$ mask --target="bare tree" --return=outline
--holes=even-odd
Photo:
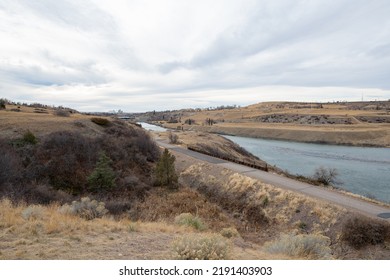
[[[336,168],[326,168],[322,166],[315,170],[313,177],[313,179],[325,185],[339,184],[340,183],[337,179],[339,173]]]
[[[175,134],[170,131],[169,131],[168,135],[170,143],[172,144],[176,144],[178,143],[178,139],[179,137]]]

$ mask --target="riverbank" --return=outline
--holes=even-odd
[[[219,123],[211,126],[201,125],[192,125],[184,124],[180,126],[184,130],[204,132],[244,137],[270,139],[275,140],[284,140],[298,142],[324,144],[372,147],[390,147],[390,124],[382,124],[374,128],[369,127],[364,125],[351,127],[347,126],[303,126],[280,124],[237,123]],[[178,125],[176,124],[162,123],[163,127],[173,129],[177,129]]]
[[[354,102],[320,103],[280,102],[269,102],[254,104],[246,107],[228,106],[222,106],[218,108],[196,109],[187,109],[171,111],[142,113],[137,118],[173,129],[180,129],[247,137],[313,143],[320,143],[340,145],[382,147],[390,147],[390,101]]]

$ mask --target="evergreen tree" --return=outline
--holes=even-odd
[[[6,105],[7,103],[6,99],[1,98],[0,101],[0,109],[6,109]]]
[[[156,185],[161,186],[166,186],[169,188],[174,189],[178,187],[178,177],[175,170],[175,156],[169,153],[168,149],[165,149],[160,159],[157,164],[155,172],[156,178]]]
[[[88,178],[88,182],[90,187],[94,190],[98,190],[109,189],[115,187],[115,174],[113,170],[110,166],[112,162],[110,158],[103,152],[101,153],[100,154],[99,159],[96,166],[94,170]]]

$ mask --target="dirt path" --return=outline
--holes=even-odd
[[[262,171],[245,166],[219,159],[202,154],[169,144],[162,140],[156,139],[158,145],[172,150],[211,164],[215,164],[242,174],[252,178],[258,179],[266,183],[279,187],[304,194],[309,196],[327,201],[355,211],[367,216],[378,218],[389,221],[390,223],[390,208],[378,205],[334,191],[323,188],[298,181],[276,174]]]

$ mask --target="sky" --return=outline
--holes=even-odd
[[[299,101],[320,102],[374,100],[390,100],[390,0],[337,0],[296,1],[292,0],[163,0],[61,0],[0,0],[0,96],[13,101],[70,107],[85,112],[120,110],[128,112],[214,107],[220,105],[246,105],[267,101]]]

